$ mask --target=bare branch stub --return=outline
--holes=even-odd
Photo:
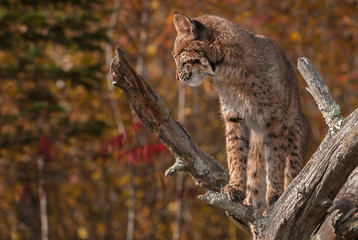
[[[167,170],[166,169],[165,176],[170,176],[179,171],[185,171],[186,165],[185,167],[185,162],[180,159],[181,158],[176,157],[175,159],[175,163],[169,168]]]
[[[356,167],[347,181],[334,200],[333,205],[326,216],[324,221],[316,232],[312,239],[334,239],[339,236],[345,239],[354,239],[358,237],[358,227],[353,227],[357,225],[358,214],[354,215],[348,215],[347,210],[358,206],[357,203],[357,189],[354,177],[356,178],[357,176],[358,167]],[[298,60],[298,69],[308,85],[307,89],[314,98],[330,130],[333,135],[338,132],[346,121],[341,115],[340,108],[335,102],[326,85],[310,60],[304,57],[303,57]],[[355,125],[350,127],[346,126],[353,134],[345,140],[346,144],[344,145],[350,145],[356,141],[352,140],[357,137],[357,129]],[[357,163],[352,163],[352,166],[347,166],[348,171],[351,171]],[[345,225],[345,223],[341,220],[347,218],[349,223]],[[348,117],[349,118],[355,116],[357,110]],[[353,152],[357,153],[356,147],[353,147]],[[345,148],[346,151],[351,152],[351,148]],[[332,202],[329,198],[328,200],[323,203]],[[345,226],[349,226],[346,229]]]
[[[212,205],[220,208],[232,214],[241,221],[248,225],[248,223],[251,223],[253,227],[253,231],[259,233],[266,227],[268,222],[268,218],[264,217],[259,211],[250,206],[245,205],[239,202],[234,202],[229,200],[226,195],[219,193],[210,191],[202,195],[198,196],[199,199],[204,201]]]
[[[331,131],[335,132],[340,129],[342,122],[344,119],[341,115],[340,107],[334,100],[322,78],[312,63],[308,58],[303,57],[298,59],[298,69],[309,87],[307,89],[313,97],[317,104],[319,109],[323,115],[324,118]]]

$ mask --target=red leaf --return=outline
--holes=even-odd
[[[128,154],[128,162],[135,165],[136,164],[138,159],[137,158],[136,154],[135,149],[133,149],[129,151]]]
[[[101,149],[101,154],[102,158],[106,161],[108,156],[108,143],[106,141],[102,144]]]
[[[46,137],[41,136],[40,140],[40,144],[38,152],[38,154],[43,156],[45,160],[48,160],[52,158],[54,154],[53,151],[53,147],[50,141],[46,139],[44,138]]]
[[[142,152],[143,158],[150,158],[149,152],[148,145],[144,146],[143,145]]]
[[[125,159],[126,153],[122,152],[120,152],[118,158],[119,163],[122,163]]]
[[[116,141],[118,149],[122,149],[121,148],[125,139],[123,138],[125,137],[124,134],[118,134],[116,138]]]
[[[21,186],[21,189],[19,194],[19,198],[21,203],[25,203],[29,201],[31,199],[32,195],[32,189],[30,185],[26,184],[26,185]]]
[[[137,133],[141,125],[141,123],[139,122],[134,122],[132,125],[132,127],[134,131],[135,135]]]

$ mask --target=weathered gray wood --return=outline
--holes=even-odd
[[[340,239],[351,240],[358,240],[358,208],[355,208],[345,214],[341,213],[340,210],[336,210],[328,215],[325,220],[319,228],[315,233],[311,240],[336,240]]]
[[[301,74],[304,78],[309,88],[306,88],[314,98],[330,130],[333,131],[339,130],[342,122],[344,118],[341,115],[340,107],[336,103],[331,95],[327,86],[324,82],[322,78],[312,63],[308,58],[303,57],[298,59],[298,67],[297,67]]]
[[[304,168],[276,203],[272,209],[268,211],[269,223],[261,239],[309,239],[314,230],[323,220],[327,210],[332,204],[333,200],[343,185],[354,168],[358,166],[358,109],[342,122],[341,130],[334,135],[328,134],[325,138],[316,152],[311,158]]]
[[[328,240],[334,240],[338,238],[349,239],[358,239],[358,168],[355,168],[349,177],[347,181],[336,197],[331,208],[329,209],[328,214],[323,222],[320,227],[316,230],[312,240],[319,240],[323,239]]]
[[[220,193],[210,191],[202,195],[198,196],[198,198],[210,204],[225,210],[236,216],[239,219],[244,219],[250,223],[252,227],[251,231],[256,234],[262,232],[268,224],[268,218],[263,216],[259,211],[255,209],[251,206],[247,206],[242,204],[238,202],[233,202],[228,199],[227,196]]]

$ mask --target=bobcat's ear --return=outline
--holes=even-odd
[[[198,22],[184,15],[177,13],[175,13],[173,19],[176,31],[177,31],[178,36],[187,35],[187,36],[192,38],[193,39],[198,39],[199,35]]]

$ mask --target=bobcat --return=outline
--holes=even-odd
[[[208,76],[212,77],[214,84],[218,90],[221,106],[221,112],[226,125],[226,145],[228,166],[230,175],[229,183],[220,191],[231,200],[240,201],[253,206],[261,211],[274,204],[293,179],[303,167],[308,140],[309,124],[301,109],[298,93],[297,82],[294,72],[285,56],[278,46],[271,40],[263,36],[256,35],[221,17],[209,15],[205,15],[192,19],[176,12],[174,16],[174,23],[177,33],[172,54],[177,66],[176,78],[181,81],[191,86],[200,86]]]

